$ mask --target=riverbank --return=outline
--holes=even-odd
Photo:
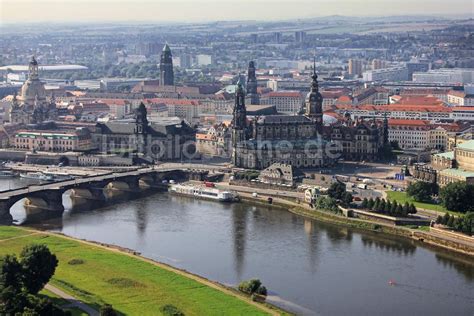
[[[186,315],[288,315],[283,311],[270,305],[257,303],[233,289],[182,270],[143,257],[119,247],[79,240],[60,234],[10,226],[0,226],[0,255],[12,253],[18,254],[25,245],[33,243],[46,244],[59,260],[59,264],[55,274],[50,283],[56,287],[76,297],[97,311],[104,303],[112,304],[118,312],[131,315],[156,315],[160,307],[169,304],[174,305]]]
[[[311,208],[304,204],[300,204],[284,198],[272,197],[272,206],[281,208],[293,213],[308,218],[368,231],[399,236],[426,243],[430,245],[472,257],[474,257],[474,243],[463,240],[457,240],[454,238],[437,233],[422,230],[390,225],[378,222],[374,222],[355,218],[350,218]],[[261,195],[256,197],[248,193],[240,192],[239,193],[243,201],[247,201],[251,203],[256,203],[263,204],[268,206],[267,197]]]

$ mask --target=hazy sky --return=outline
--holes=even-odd
[[[446,15],[473,14],[473,6],[474,0],[284,0],[153,0],[0,0],[0,19],[4,22],[41,22],[46,21],[57,22],[72,21],[93,22],[102,21],[106,22],[115,21],[152,21],[156,22],[230,20],[268,20],[302,18],[332,15],[365,16],[384,15]]]

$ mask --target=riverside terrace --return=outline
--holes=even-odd
[[[41,184],[0,192],[0,223],[11,223],[12,219],[10,212],[10,208],[20,200],[25,198],[25,207],[28,209],[36,209],[47,212],[56,213],[62,213],[64,209],[62,196],[66,191],[71,190],[71,196],[77,198],[92,201],[99,207],[109,201],[105,193],[108,191],[115,191],[121,193],[129,193],[132,197],[138,197],[140,192],[155,189],[164,189],[167,187],[162,184],[163,180],[180,180],[187,179],[192,176],[191,172],[175,169],[162,169],[156,170],[152,168],[146,168],[131,171],[117,172],[103,175],[80,178],[51,183]]]

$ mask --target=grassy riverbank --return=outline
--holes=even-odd
[[[448,211],[444,206],[437,204],[418,202],[417,202],[412,198],[408,196],[406,192],[386,191],[388,199],[399,202],[399,203],[404,204],[405,202],[412,203],[418,208],[420,208],[435,211],[440,213],[440,215],[444,215],[445,212],[458,216],[463,214],[459,212]]]
[[[120,313],[131,315],[160,315],[159,308],[167,304],[175,305],[186,315],[254,315],[282,314],[282,312],[265,305],[257,304],[227,288],[207,280],[146,259],[112,249],[55,234],[31,231],[14,227],[0,226],[0,255],[14,253],[18,254],[25,245],[34,243],[47,245],[50,249],[59,258],[59,265],[51,282],[55,286],[83,301],[98,310],[104,303],[112,304]]]

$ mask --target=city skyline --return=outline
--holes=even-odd
[[[46,22],[162,22],[202,22],[232,20],[278,20],[320,17],[338,15],[359,17],[412,15],[441,16],[469,16],[469,6],[473,10],[471,0],[454,0],[447,3],[433,0],[413,1],[403,0],[395,2],[387,0],[372,1],[365,1],[363,5],[357,0],[340,0],[336,1],[320,0],[311,1],[305,0],[299,0],[295,2],[262,0],[254,1],[245,0],[237,2],[226,0],[222,1],[204,0],[191,1],[187,0],[169,1],[155,1],[143,0],[135,1],[125,0],[118,3],[110,0],[89,1],[55,0],[38,1],[26,0],[15,1],[9,0],[0,0],[1,20],[5,23]],[[195,9],[199,4],[199,10]]]

